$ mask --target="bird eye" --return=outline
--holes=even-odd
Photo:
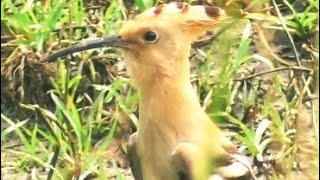
[[[156,43],[158,41],[159,37],[157,33],[153,31],[149,31],[144,34],[144,39],[146,43]]]

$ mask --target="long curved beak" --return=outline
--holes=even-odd
[[[104,37],[91,40],[88,40],[74,45],[58,51],[50,55],[45,59],[49,61],[50,62],[54,61],[59,57],[60,57],[77,52],[79,52],[91,49],[105,47],[121,47],[125,45],[126,44],[123,40],[122,42],[121,36],[112,36],[110,37]]]

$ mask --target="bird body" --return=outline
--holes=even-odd
[[[141,161],[142,171],[144,175],[144,179],[164,179],[173,180],[177,179],[177,174],[171,159],[174,152],[179,144],[186,142],[191,143],[195,146],[199,147],[198,153],[202,155],[203,161],[207,161],[211,156],[219,154],[222,155],[224,152],[220,146],[214,147],[215,141],[220,140],[219,136],[221,136],[220,132],[203,111],[190,85],[176,87],[176,84],[172,84],[173,87],[169,86],[163,86],[161,84],[150,86],[153,88],[152,93],[145,93],[141,92],[140,109],[139,118],[140,116],[140,121],[136,144],[138,157],[141,157]],[[206,165],[200,165],[204,170]],[[197,163],[202,162],[199,158]]]
[[[189,79],[190,75],[189,55],[192,43],[199,37],[205,34],[208,29],[214,28],[222,24],[226,16],[222,9],[213,6],[191,5],[184,3],[172,3],[157,6],[147,10],[124,24],[120,32],[120,36],[88,41],[60,51],[48,57],[48,60],[76,51],[80,51],[101,46],[119,47],[122,51],[128,73],[134,85],[138,89],[140,98],[139,105],[139,127],[137,132],[130,137],[128,151],[132,172],[136,180],[208,180],[214,179],[212,175],[217,174],[222,178],[240,177],[248,173],[247,165],[235,162],[233,154],[237,152],[234,146],[222,133],[203,110]]]
[[[231,151],[235,152],[235,148],[230,141],[223,136],[221,132],[202,109],[189,80],[190,76],[189,54],[192,42],[220,21],[223,15],[223,11],[217,7],[191,6],[185,3],[159,5],[148,10],[125,24],[120,32],[121,39],[129,44],[123,50],[124,59],[129,74],[140,95],[139,112],[139,129],[135,137],[133,148],[139,160],[140,174],[136,179],[153,180],[180,180],[184,179],[201,180],[208,179],[211,173],[217,173],[217,168],[212,167],[221,160],[227,161],[231,158],[227,154]]]

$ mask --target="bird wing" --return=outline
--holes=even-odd
[[[209,167],[207,163],[208,158],[206,155],[198,145],[191,142],[182,142],[177,145],[177,146],[171,155],[171,162],[173,167],[177,174],[179,180],[205,180],[209,173]]]

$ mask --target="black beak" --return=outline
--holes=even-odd
[[[77,52],[79,52],[91,49],[105,47],[119,47],[124,46],[125,43],[121,40],[121,36],[112,36],[110,37],[105,37],[92,40],[85,41],[74,45],[70,47],[60,50],[50,55],[45,59],[49,61],[50,62],[54,61],[59,57],[60,57]]]

